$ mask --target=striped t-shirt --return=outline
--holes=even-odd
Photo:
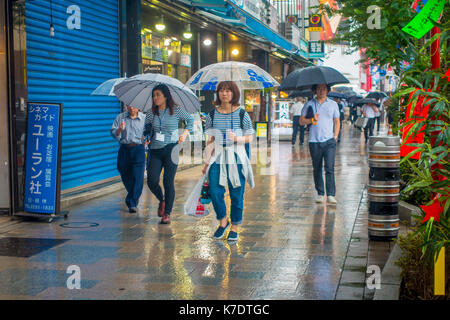
[[[214,122],[213,124],[209,113],[207,114],[205,128],[206,134],[213,135],[217,140],[218,131],[222,134],[220,139],[224,139],[227,132],[230,128],[237,136],[252,135],[254,134],[254,131],[250,117],[247,112],[245,112],[242,123],[243,128],[241,129],[240,111],[241,109],[240,107],[230,114],[226,114],[220,113],[216,108],[214,116]],[[225,144],[229,145],[235,143],[226,136],[226,142]],[[214,133],[213,129],[218,130]]]
[[[179,128],[179,120],[186,120],[186,128],[191,133],[193,133],[193,128],[194,118],[185,110],[177,106],[175,106],[173,115],[170,115],[169,108],[159,112],[159,115],[154,115],[152,111],[147,113],[145,123],[145,130],[144,135],[150,134],[152,137],[150,144],[150,149],[160,149],[171,143],[176,143],[179,138],[178,130]],[[164,142],[157,140],[157,133],[160,133],[164,135]],[[152,132],[148,131],[151,126]]]

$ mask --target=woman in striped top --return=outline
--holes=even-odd
[[[245,111],[241,122],[241,109],[239,105],[240,92],[236,84],[231,81],[225,81],[218,84],[216,93],[217,99],[214,104],[218,106],[213,112],[213,119],[207,114],[205,132],[211,136],[206,147],[206,162],[202,172],[208,176],[209,184],[209,192],[217,218],[220,223],[214,235],[215,239],[221,239],[230,225],[226,214],[227,210],[224,197],[225,193],[225,186],[228,185],[231,202],[230,216],[231,220],[231,227],[227,240],[238,241],[238,227],[242,222],[243,209],[244,205],[243,200],[246,181],[254,188],[252,168],[244,145],[252,141],[254,132],[249,115]]]
[[[194,119],[190,114],[180,107],[175,105],[168,87],[164,83],[154,87],[152,92],[153,102],[151,112],[147,113],[146,120],[146,128],[144,135],[151,134],[150,151],[148,156],[147,177],[147,184],[149,188],[159,201],[158,216],[162,218],[160,223],[165,224],[170,223],[170,215],[172,210],[175,197],[175,192],[174,181],[178,163],[178,143],[184,142],[189,132],[193,132],[193,127]],[[178,125],[180,120],[186,121],[186,128],[183,133],[179,136]],[[165,195],[163,193],[159,183],[161,172],[164,167],[163,183]]]

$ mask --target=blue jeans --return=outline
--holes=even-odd
[[[219,184],[220,171],[220,167],[217,163],[213,163],[209,171],[209,184],[210,186],[209,191],[213,206],[218,220],[221,220],[226,217],[227,210],[224,197],[225,193],[225,187]],[[233,188],[228,178],[227,180],[231,202],[231,208],[230,212],[231,222],[234,225],[238,225],[242,223],[243,210],[244,204],[245,178],[242,172],[242,165],[237,163],[241,186],[239,187]],[[229,165],[227,165],[228,170]]]
[[[336,147],[336,140],[333,138],[321,143],[309,143],[309,147],[312,160],[314,177],[315,187],[318,194],[323,196],[325,192],[324,187],[324,183],[322,173],[323,162],[325,162],[326,190],[327,196],[335,196],[336,192],[335,179],[334,174],[334,170]]]
[[[125,202],[129,208],[137,207],[143,189],[145,166],[145,150],[144,145],[138,145],[133,147],[129,147],[123,144],[119,149],[117,161],[117,168],[121,176],[122,181],[128,193]]]

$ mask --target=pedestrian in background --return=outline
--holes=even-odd
[[[338,137],[337,142],[340,142],[341,133],[342,129],[342,125],[343,121],[345,118],[345,113],[344,106],[341,100],[337,98],[334,98],[334,101],[337,103],[339,111],[340,119],[340,128]]]
[[[378,108],[372,103],[368,103],[370,104],[364,104],[362,107],[362,113],[365,118],[369,118],[366,126],[364,129],[365,142],[366,144],[370,136],[373,136],[374,132],[375,118],[378,111]]]
[[[374,129],[376,124],[377,128],[377,132],[378,134],[380,129],[381,107],[381,103],[379,108],[378,106],[376,113],[375,111],[374,124]]]
[[[227,209],[225,201],[225,186],[228,185],[229,195],[231,202],[230,214],[231,226],[227,239],[233,241],[238,241],[238,226],[242,224],[243,215],[245,186],[246,180],[253,189],[254,185],[252,168],[244,144],[252,142],[254,131],[251,120],[246,111],[241,123],[240,114],[243,109],[239,107],[240,93],[236,83],[232,81],[223,81],[218,84],[216,92],[216,99],[214,103],[217,107],[214,111],[214,117],[208,114],[206,120],[206,132],[210,137],[206,147],[206,161],[203,170],[203,174],[207,174],[209,182],[209,192],[219,225],[214,234],[215,239],[220,239],[224,237],[226,231],[230,226],[227,216]]]
[[[335,197],[336,191],[334,170],[336,147],[340,129],[340,117],[339,108],[336,102],[328,98],[327,95],[330,91],[330,87],[324,84],[312,86],[312,90],[317,97],[307,102],[302,112],[300,123],[303,125],[313,124],[310,126],[309,143],[309,147],[312,160],[314,177],[315,188],[318,194],[316,200],[317,203],[323,203],[325,193],[322,167],[325,162],[326,191],[327,197],[327,203],[332,204],[338,203]],[[307,112],[310,108],[314,112]],[[312,118],[308,115],[312,113]]]
[[[145,150],[142,139],[145,125],[145,115],[136,108],[129,105],[126,111],[117,116],[111,128],[111,134],[120,144],[117,160],[117,168],[127,192],[125,201],[130,213],[136,213],[139,200],[142,193],[144,179],[145,165]]]
[[[184,142],[189,132],[193,132],[193,127],[194,119],[190,114],[180,107],[175,105],[168,87],[164,83],[154,87],[152,91],[153,102],[151,112],[148,113],[145,121],[146,125],[145,135],[151,134],[151,138],[148,158],[147,175],[147,184],[149,188],[159,201],[158,216],[162,218],[160,224],[169,224],[175,196],[175,190],[174,181],[178,165],[178,143]],[[186,128],[183,133],[179,136],[178,127],[180,119],[186,121]],[[162,169],[164,169],[163,181],[164,189],[164,195],[159,182]]]
[[[300,145],[303,145],[304,141],[305,126],[301,125],[300,124],[300,119],[302,110],[304,106],[303,102],[303,98],[297,96],[296,101],[296,102],[292,104],[290,112],[292,114],[293,118],[292,117],[293,124],[292,143],[292,147],[296,146],[295,145],[296,140],[298,132],[299,130],[300,132]]]

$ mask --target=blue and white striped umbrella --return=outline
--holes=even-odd
[[[92,95],[111,96],[115,96],[114,92],[113,91],[115,86],[123,81],[128,78],[122,77],[124,78],[118,78],[110,79],[104,82],[97,87],[91,94]]]
[[[216,90],[217,84],[222,81],[234,81],[242,89],[264,89],[279,86],[279,84],[268,72],[253,64],[235,61],[229,61],[209,65],[197,71],[185,84],[190,88],[196,90]]]
[[[145,112],[150,111],[153,103],[152,91],[155,86],[159,84],[165,84],[169,89],[175,104],[183,108],[189,113],[193,113],[199,110],[201,105],[195,93],[180,81],[174,78],[165,75],[148,73],[144,74],[136,75],[125,80],[114,87],[114,92],[118,99],[127,105],[135,107]]]

